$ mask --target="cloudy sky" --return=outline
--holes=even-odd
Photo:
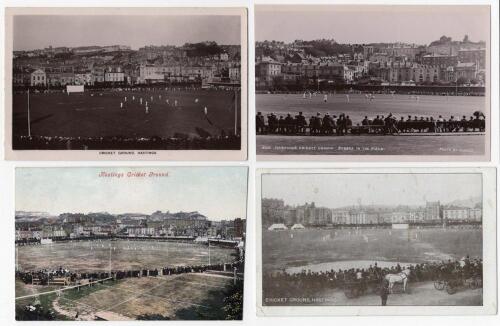
[[[16,168],[16,210],[33,211],[43,211],[58,215],[63,212],[82,213],[106,211],[110,213],[143,213],[150,214],[157,210],[174,212],[181,211],[198,211],[213,220],[246,217],[247,177],[247,169],[243,167],[211,167],[127,168]],[[168,177],[127,177],[127,172],[168,172]],[[109,173],[123,173],[124,177],[98,177],[102,171]]]
[[[445,204],[457,200],[463,200],[482,196],[482,174],[271,174],[267,174],[262,176],[262,197],[283,199],[287,205],[301,205],[307,202],[314,202],[318,205],[331,208],[358,205],[360,201],[364,205],[425,205],[425,201],[440,201]]]
[[[462,40],[466,33],[471,41],[481,40],[488,41],[489,35],[489,6],[369,6],[365,5],[353,6],[311,6],[257,6],[255,14],[255,41],[274,40],[289,42],[297,39],[308,40],[325,38],[329,39],[333,38],[340,43],[396,42],[397,41],[420,44],[428,44],[444,35],[451,37],[455,40]]]
[[[50,45],[54,47],[64,46],[71,47],[96,45],[100,46],[109,45],[128,45],[135,49],[147,45],[182,45],[186,42],[190,43],[208,41],[215,41],[220,44],[231,45],[240,44],[240,17],[224,15],[156,15],[139,16],[123,15],[81,15],[25,15],[14,17],[13,28],[13,50],[26,50],[46,48]]]

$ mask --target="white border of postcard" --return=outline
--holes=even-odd
[[[256,214],[256,251],[257,316],[320,316],[349,315],[353,316],[364,315],[485,315],[497,314],[497,285],[496,232],[497,203],[496,188],[496,168],[365,168],[349,169],[256,169],[256,201],[255,206]],[[289,306],[285,307],[267,306],[262,306],[262,258],[261,189],[261,178],[263,174],[284,174],[290,174],[333,174],[400,173],[481,173],[483,177],[483,216],[490,217],[483,220],[483,306],[362,306],[317,306],[313,307]]]
[[[248,156],[248,9],[244,7],[203,7],[200,3],[198,7],[152,7],[136,8],[132,7],[124,8],[114,7],[110,8],[100,7],[89,8],[73,7],[46,8],[28,7],[15,7],[5,8],[5,99],[4,103],[5,111],[5,160],[65,160],[130,161],[177,160],[208,161],[229,161],[246,160]],[[241,114],[241,148],[237,150],[118,150],[109,149],[103,152],[114,152],[113,155],[99,154],[100,150],[12,150],[12,77],[13,17],[17,15],[29,15],[61,14],[68,15],[128,15],[233,15],[238,15],[241,19]],[[127,152],[120,155],[119,152]]]

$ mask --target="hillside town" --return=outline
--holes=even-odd
[[[407,224],[477,223],[482,221],[482,206],[479,200],[472,199],[465,202],[457,202],[444,204],[439,201],[427,201],[425,206],[409,206],[401,205],[389,206],[367,205],[356,205],[337,208],[333,208],[318,206],[313,202],[295,206],[286,204],[283,199],[263,198],[261,207],[263,227],[268,227],[274,225],[279,225],[287,227],[312,227],[362,225]]]
[[[126,45],[63,47],[54,47],[50,46],[40,49],[13,52],[13,88],[34,87],[44,89],[52,89],[63,88],[67,85],[84,85],[90,87],[111,87],[160,84],[167,85],[201,85],[205,87],[217,85],[236,86],[240,85],[240,45],[220,45],[215,42],[208,41],[199,43],[187,43],[182,46],[164,45],[148,45],[135,50]]]
[[[125,238],[154,238],[178,240],[212,239],[229,240],[241,240],[245,233],[245,220],[240,218],[215,221],[196,211],[190,212],[165,212],[157,211],[149,215],[136,213],[110,214],[105,212],[84,214],[80,213],[65,213],[53,216],[45,212],[36,212],[16,211],[16,242],[39,242],[46,239],[55,240],[101,238],[110,238],[114,237]]]
[[[482,41],[471,41],[466,34],[462,40],[457,40],[444,36],[428,45],[401,43],[341,44],[332,39],[324,39],[307,41],[299,40],[289,43],[278,41],[264,41],[256,43],[255,83],[258,90],[290,90],[307,89],[318,90],[340,85],[417,86],[448,86],[452,85],[467,86],[484,86],[486,78],[485,72],[486,64],[486,43]]]

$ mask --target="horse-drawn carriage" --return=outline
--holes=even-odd
[[[350,299],[355,298],[367,294],[380,294],[382,279],[376,279],[366,280],[362,279],[360,280],[351,280],[344,282],[343,291],[346,297]]]
[[[439,278],[434,281],[434,285],[435,289],[440,290],[438,291],[446,290],[447,293],[451,295],[456,293],[460,289],[474,289],[482,287],[482,278],[477,276],[465,277],[462,275],[453,275],[445,279],[443,278]]]
[[[396,274],[391,274],[391,273],[371,278],[349,280],[344,282],[343,290],[347,298],[355,298],[365,294],[374,294],[379,295],[383,286],[387,286],[389,293],[407,293],[408,283],[408,278],[410,274],[410,269],[406,269]]]

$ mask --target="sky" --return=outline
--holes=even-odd
[[[57,47],[62,46],[71,47],[95,45],[99,46],[110,45],[129,45],[135,50],[146,45],[175,45],[179,46],[185,43],[191,43],[207,41],[215,41],[219,44],[230,45],[240,45],[240,17],[225,15],[166,15],[128,16],[118,15],[113,16],[105,15],[22,15],[14,17],[13,32],[13,50],[26,50],[41,49],[50,46]]]
[[[394,206],[401,205],[416,206],[425,205],[425,201],[440,201],[444,204],[457,200],[464,200],[473,197],[482,197],[482,174],[264,174],[262,178],[262,197],[282,199],[289,205],[301,205],[313,202],[318,206],[332,208],[359,205],[359,201],[363,205],[387,205]]]
[[[99,168],[16,168],[16,211],[41,211],[56,215],[66,212],[74,213],[107,212],[112,214],[125,213],[141,213],[150,214],[158,210],[174,212],[183,211],[198,211],[213,221],[246,217],[247,183],[247,169],[243,167],[180,167],[158,168],[152,167],[118,168],[107,167]],[[168,172],[168,177],[126,177],[128,172]],[[124,173],[125,177],[98,177],[102,171],[110,173]]]
[[[444,35],[456,40],[462,40],[466,33],[472,41],[489,40],[489,6],[369,6],[365,5],[355,6],[311,6],[257,6],[255,14],[255,41],[273,40],[291,42],[295,40],[334,39],[339,43],[352,43],[403,42],[426,45]]]

